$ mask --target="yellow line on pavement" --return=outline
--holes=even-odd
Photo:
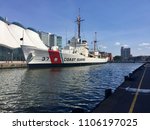
[[[142,77],[138,86],[136,93],[134,97],[131,105],[129,111],[129,113],[132,113],[134,109],[135,104],[138,96],[139,90],[141,86],[142,82],[144,78],[145,73],[147,68],[145,66],[145,69],[143,73]]]

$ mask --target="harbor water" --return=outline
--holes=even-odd
[[[73,112],[71,111],[77,108],[82,109],[86,112],[90,112],[97,104],[104,99],[104,95],[105,89],[112,88],[110,89],[115,90],[123,81],[125,76],[127,75],[137,68],[143,64],[137,63],[107,63],[109,64],[95,65],[90,66],[70,67],[60,68],[38,69],[29,69],[25,68],[11,69],[1,69],[0,72],[0,112],[20,112],[24,113],[27,112],[34,113],[36,112],[41,113],[45,112],[49,113],[54,112]]]

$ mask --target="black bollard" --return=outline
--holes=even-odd
[[[106,89],[105,92],[105,99],[112,95],[112,89]]]
[[[129,81],[133,81],[133,74],[131,73],[129,73],[128,81],[129,79]]]
[[[129,73],[129,78],[133,77],[132,76],[132,73]]]
[[[130,78],[128,76],[124,76],[124,80],[126,81]]]

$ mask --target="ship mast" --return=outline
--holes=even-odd
[[[81,19],[80,14],[80,8],[79,10],[79,14],[76,21],[78,26],[78,35],[79,43],[81,43],[81,39],[80,30],[81,22],[85,20]]]
[[[97,32],[95,32],[95,36],[94,45],[94,53],[96,51],[96,47],[97,39]]]

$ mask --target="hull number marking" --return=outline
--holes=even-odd
[[[42,57],[42,61],[48,61],[49,59],[49,57]]]

